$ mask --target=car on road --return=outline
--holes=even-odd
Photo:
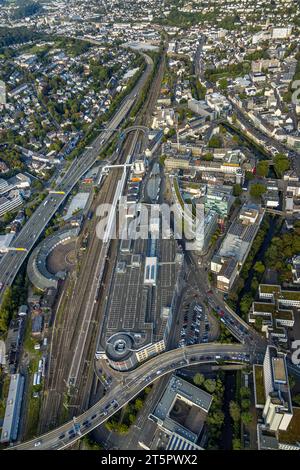
[[[65,434],[61,434],[59,437],[60,440],[64,438],[65,436]]]
[[[42,443],[41,439],[40,441],[35,442],[34,446],[37,447],[41,445]]]

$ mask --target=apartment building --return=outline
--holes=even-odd
[[[211,260],[211,271],[216,273],[217,281],[217,288],[226,292],[230,290],[247,257],[264,215],[264,210],[259,206],[255,204],[246,204],[242,207],[238,216],[230,226],[218,252]]]

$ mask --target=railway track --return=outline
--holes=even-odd
[[[59,317],[60,324],[54,324],[52,335],[51,349],[46,380],[45,394],[40,417],[39,432],[46,432],[63,420],[85,410],[88,406],[94,375],[93,362],[101,319],[103,313],[102,302],[98,302],[86,323],[82,314],[85,310],[85,305],[89,298],[89,291],[95,277],[98,258],[101,254],[101,250],[103,246],[102,241],[95,236],[96,228],[96,219],[90,229],[94,235],[88,248],[88,253],[83,259],[79,274],[73,273],[68,280],[60,302],[62,313]],[[148,125],[159,91],[164,69],[164,56],[160,64],[157,75],[149,91],[149,95],[134,124],[142,123]],[[144,138],[138,130],[128,135],[119,156],[115,159],[114,163],[119,164],[125,163],[128,155],[137,156],[143,151]],[[93,204],[96,208],[100,203],[111,203],[113,199],[117,182],[120,178],[123,170],[119,169],[113,171],[106,177],[102,186],[100,195]],[[70,372],[70,365],[73,361],[74,350],[78,344],[80,332],[84,324],[85,329],[85,340],[82,347],[82,352],[77,370],[77,381],[74,388],[69,389],[68,379]],[[63,412],[68,390],[71,392],[68,399],[68,406],[65,413]],[[112,274],[113,269],[111,260],[108,264],[108,277]]]
[[[59,420],[68,388],[68,378],[75,348],[78,340],[78,335],[83,326],[83,319],[82,314],[89,295],[89,289],[94,279],[98,260],[103,246],[102,242],[95,235],[90,243],[87,255],[82,262],[79,275],[74,280],[74,273],[69,281],[63,294],[64,299],[60,300],[64,311],[62,324],[54,325],[51,350],[46,381],[46,392],[40,418],[40,432],[45,432],[55,425]],[[83,352],[81,364],[78,364],[79,371],[78,375],[79,379],[75,389],[71,391],[71,398],[69,403],[71,415],[87,407],[90,388],[93,377],[93,360],[95,352],[100,310],[96,308],[92,313],[91,318],[85,326],[88,330]],[[113,199],[117,182],[120,178],[123,170],[118,168],[109,174],[103,184],[100,197],[94,203],[95,210],[99,203],[110,203]],[[134,154],[138,141],[138,131],[128,137],[119,158],[115,163],[124,163],[129,153]],[[96,219],[91,228],[92,234],[96,234]]]

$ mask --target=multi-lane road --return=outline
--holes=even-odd
[[[139,394],[145,387],[166,374],[180,368],[203,363],[214,363],[220,361],[243,363],[251,363],[257,361],[257,357],[250,347],[242,344],[221,344],[212,343],[208,344],[198,344],[166,352],[159,355],[148,361],[133,371],[124,374],[124,379],[88,410],[79,416],[57,428],[47,433],[27,442],[12,447],[9,449],[24,450],[43,450],[50,449],[57,450],[65,448],[73,444],[80,438],[103,423],[133,398]]]
[[[0,262],[0,282],[2,286],[0,294],[0,304],[2,301],[4,292],[6,287],[11,286],[19,270],[38,239],[53,216],[60,207],[78,181],[94,164],[99,157],[99,153],[103,150],[118,127],[126,117],[136,101],[138,94],[142,89],[153,68],[153,62],[151,58],[144,54],[147,64],[143,74],[137,84],[124,100],[116,113],[107,125],[105,131],[102,131],[82,155],[74,160],[66,173],[60,180],[55,193],[50,193],[38,207],[14,240],[14,247],[23,249],[23,251],[13,251],[9,252],[3,256]]]

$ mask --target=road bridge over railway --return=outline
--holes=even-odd
[[[209,344],[199,344],[165,352],[148,361],[133,371],[124,374],[124,379],[93,406],[80,415],[74,418],[70,421],[55,429],[30,441],[19,444],[9,448],[11,450],[45,450],[47,449],[58,450],[66,448],[70,446],[83,436],[103,423],[142,391],[145,387],[164,375],[181,368],[197,364],[214,363],[244,363],[246,364],[260,362],[261,360],[254,352],[250,346],[239,344],[225,344],[211,343]]]

